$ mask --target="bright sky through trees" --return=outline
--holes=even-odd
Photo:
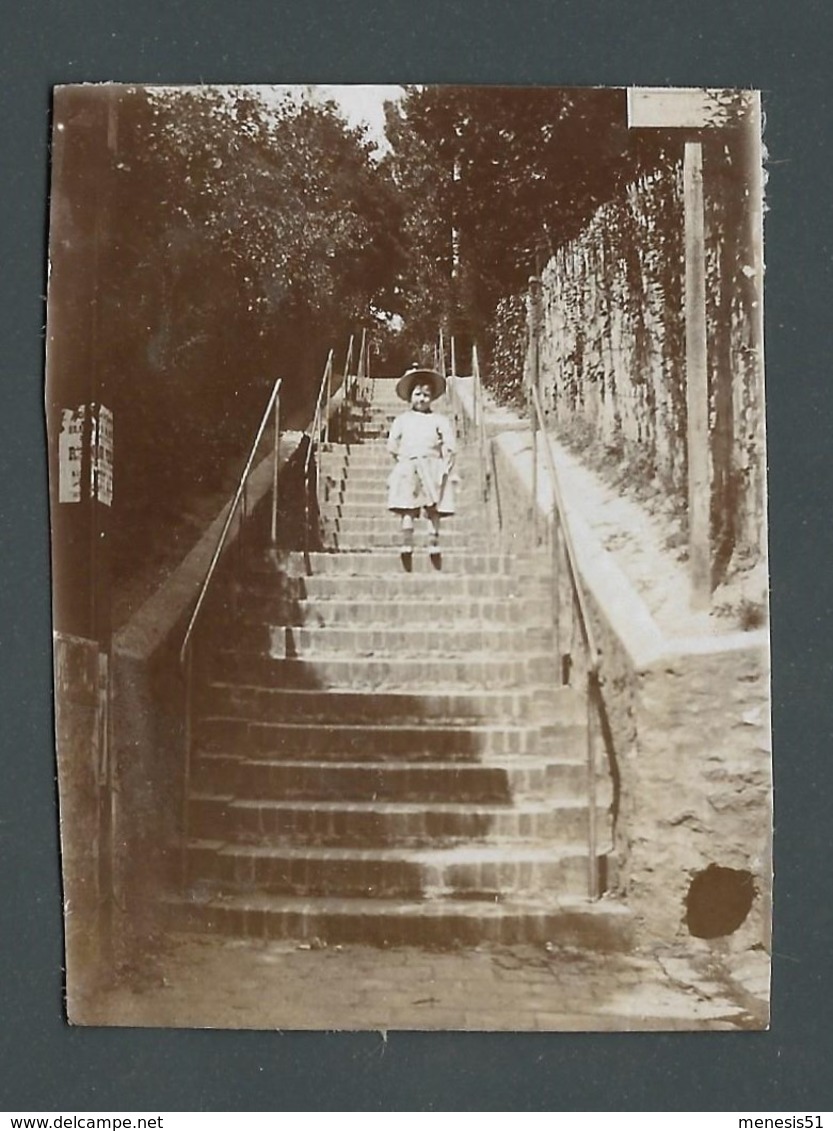
[[[389,148],[385,138],[384,102],[403,97],[404,87],[397,85],[352,84],[347,85],[311,84],[307,86],[276,86],[272,89],[279,94],[305,90],[314,97],[335,102],[351,127],[366,127],[370,139],[378,147],[384,150]]]

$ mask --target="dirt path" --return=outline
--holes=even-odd
[[[74,1005],[73,1021],[89,1024],[215,1028],[359,1030],[439,1029],[576,1031],[715,1030],[759,1029],[766,1026],[769,958],[762,952],[748,951],[727,958],[706,947],[637,955],[600,954],[564,948],[530,946],[478,948],[464,952],[437,952],[408,948],[385,950],[359,946],[327,947],[311,943],[240,940],[182,934],[173,936],[141,972],[133,971],[132,988],[115,989]]]
[[[670,515],[648,508],[624,495],[582,464],[578,459],[559,444],[557,454],[558,469],[571,495],[582,498],[582,516],[634,586],[665,635],[673,637],[721,634],[757,626],[746,622],[755,607],[759,607],[764,600],[766,588],[765,570],[738,576],[715,593],[711,611],[695,613],[690,610],[690,587],[687,557],[679,526]]]

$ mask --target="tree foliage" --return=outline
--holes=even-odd
[[[521,330],[517,301],[531,275],[627,174],[639,147],[627,136],[624,91],[481,87],[413,87],[387,110],[388,155],[380,160],[362,133],[349,127],[333,105],[270,95],[265,88],[116,88],[115,114],[102,141],[105,165],[74,181],[75,208],[95,210],[98,218],[94,270],[97,281],[95,332],[100,374],[117,417],[117,494],[126,509],[124,551],[129,558],[144,517],[180,511],[195,483],[211,486],[231,460],[239,460],[274,379],[284,377],[285,408],[302,418],[313,400],[327,352],[363,325],[376,329],[377,364],[393,372],[416,358],[428,363],[439,326],[457,336],[461,358],[476,340],[488,370],[491,357],[502,365],[518,355]],[[77,98],[80,109],[68,129],[82,128],[84,99],[102,98],[101,88],[92,87]]]
[[[490,355],[499,303],[524,291],[528,279],[559,244],[568,240],[646,155],[646,144],[628,134],[624,90],[527,87],[411,87],[401,105],[388,108],[388,132],[393,152],[387,160],[393,179],[406,202],[404,232],[408,257],[408,277],[400,282],[400,308],[415,350],[440,323],[465,340],[475,336]]]
[[[117,489],[125,517],[122,556],[128,569],[135,551],[135,530],[178,512],[196,483],[217,484],[230,459],[239,462],[274,379],[283,376],[285,420],[295,412],[300,423],[315,396],[327,353],[375,309],[389,305],[398,262],[397,195],[371,159],[367,141],[344,123],[332,105],[270,101],[256,90],[123,88],[118,98],[116,143],[108,146],[108,164],[88,203],[101,214],[95,269],[98,280],[98,346],[107,398],[115,409],[119,438]]]

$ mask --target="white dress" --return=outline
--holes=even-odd
[[[387,444],[388,449],[396,458],[396,463],[388,479],[388,508],[396,512],[413,511],[435,507],[440,515],[454,514],[454,481],[451,470],[456,450],[454,430],[448,418],[441,414],[430,412],[424,413],[410,409],[397,417],[393,422]]]

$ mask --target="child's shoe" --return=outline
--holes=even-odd
[[[438,535],[432,535],[430,540],[429,549],[429,558],[434,569],[439,570],[442,568],[442,557],[439,545]]]

